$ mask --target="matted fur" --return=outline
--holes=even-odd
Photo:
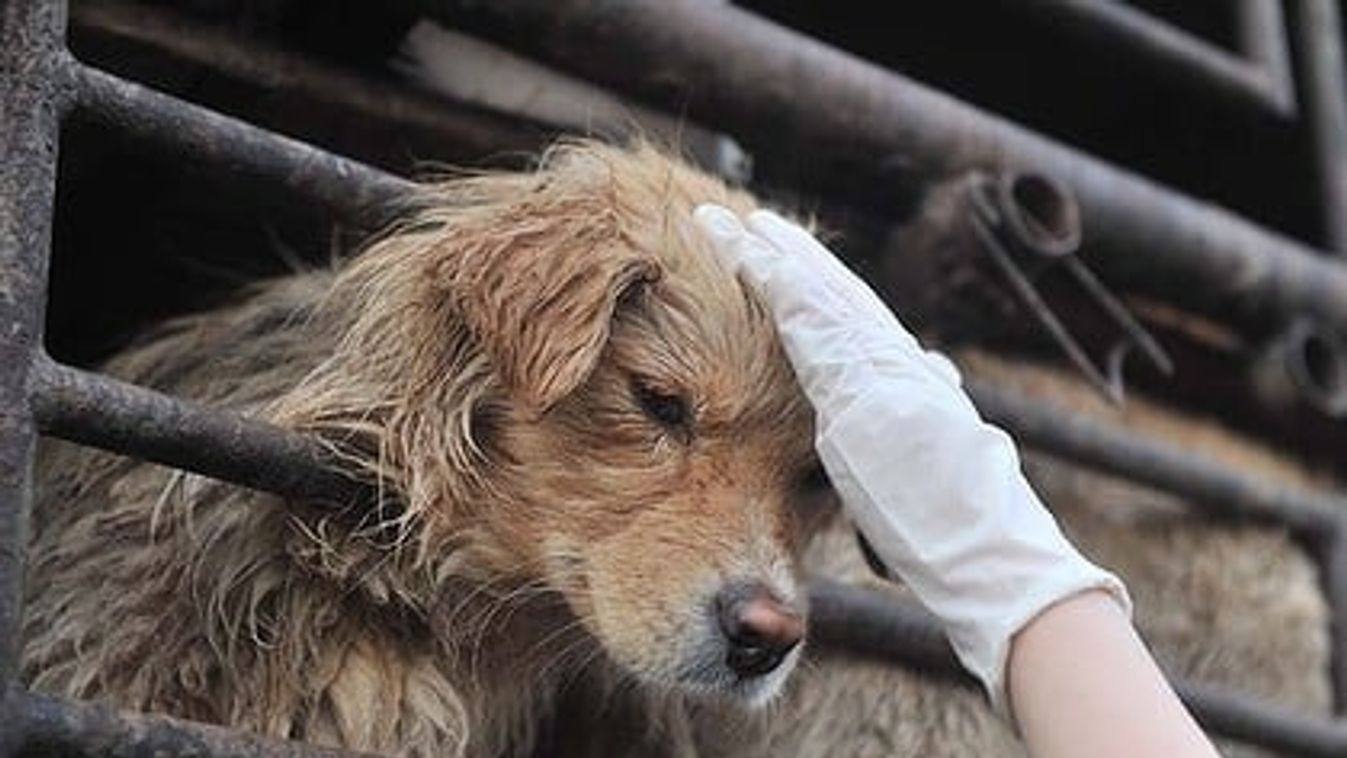
[[[138,462],[54,443],[44,450],[27,611],[26,674],[39,689],[314,741],[415,755],[526,755],[557,688],[585,670],[585,686],[664,696],[673,691],[717,690],[717,675],[687,663],[714,659],[714,593],[724,582],[761,581],[804,612],[797,559],[806,534],[828,506],[803,488],[812,466],[810,417],[760,306],[730,277],[688,220],[696,202],[713,201],[748,210],[751,200],[645,146],[626,150],[584,143],[558,146],[531,172],[460,178],[426,188],[419,212],[345,266],[263,283],[233,306],[170,323],[108,364],[110,374],[213,405],[243,411],[317,436],[392,495],[388,508],[355,507],[340,516]],[[694,419],[684,428],[664,428],[641,410],[636,391],[684,398]]]

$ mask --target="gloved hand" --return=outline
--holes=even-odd
[[[924,351],[879,298],[805,230],[769,211],[756,211],[743,222],[723,206],[701,205],[694,217],[732,269],[766,301],[798,380],[816,412],[816,449],[842,503],[881,560],[910,586],[920,601],[940,619],[962,664],[982,681],[996,709],[1006,715],[1005,670],[1012,636],[1047,606],[1092,587],[1107,590],[1130,615],[1130,601],[1120,580],[1089,562],[1066,540],[1021,473],[1016,447],[1005,433],[980,419],[952,364],[940,354]]]

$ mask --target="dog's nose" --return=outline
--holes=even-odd
[[[779,600],[763,585],[754,583],[729,585],[717,595],[716,602],[719,625],[728,643],[725,663],[737,674],[744,677],[765,675],[777,668],[790,651],[798,645],[804,635],[805,625],[799,613]]]

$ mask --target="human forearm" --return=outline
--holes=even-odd
[[[1096,758],[1206,758],[1218,755],[1174,693],[1117,603],[1104,593],[1092,591],[1074,595],[1044,610],[1012,639],[1007,676],[1011,711],[1031,754],[1037,758],[1088,756]]]

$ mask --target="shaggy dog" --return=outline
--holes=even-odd
[[[463,178],[427,188],[424,209],[345,266],[264,283],[233,305],[173,322],[109,363],[111,375],[301,430],[322,440],[352,469],[378,482],[389,497],[339,513],[56,442],[44,451],[26,610],[26,675],[36,689],[322,743],[403,754],[488,756],[529,754],[559,697],[720,700],[755,706],[773,698],[798,659],[806,609],[799,573],[800,550],[832,505],[811,448],[811,418],[761,305],[730,276],[688,221],[696,203],[711,201],[747,212],[753,201],[651,149],[572,144],[551,150],[536,172]]]
[[[111,374],[306,431],[387,491],[385,499],[339,513],[56,442],[43,449],[26,618],[26,675],[37,689],[324,743],[414,755],[504,756],[525,754],[850,758],[1017,756],[1023,751],[975,691],[875,661],[838,654],[816,659],[781,686],[798,658],[804,608],[798,566],[800,550],[835,507],[810,451],[811,420],[761,306],[728,275],[687,221],[694,204],[710,200],[747,212],[753,201],[647,148],[626,151],[586,144],[557,148],[535,173],[474,177],[427,188],[425,209],[339,271],[306,273],[262,285],[230,307],[171,323],[110,363]],[[1137,601],[1137,622],[1169,670],[1315,712],[1330,713],[1328,613],[1312,562],[1281,529],[1196,520],[1176,499],[1027,453],[1028,473],[1078,545],[1123,575]],[[1313,481],[1301,468],[1206,421],[1133,399],[1124,414],[1098,404],[1079,381],[1035,367],[969,353],[959,361],[966,373],[1192,449],[1293,487]],[[835,578],[861,582],[869,573],[847,530],[833,529],[814,541],[805,564]]]

